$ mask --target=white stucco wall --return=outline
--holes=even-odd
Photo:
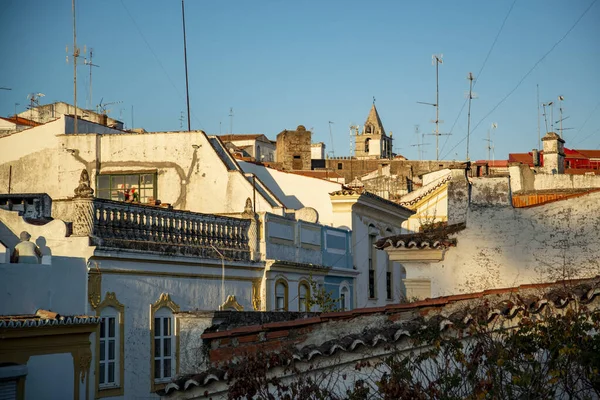
[[[329,181],[276,170],[251,163],[243,162],[239,162],[241,168],[246,172],[255,174],[275,195],[288,209],[299,209],[303,207],[311,207],[316,209],[319,214],[319,223],[330,226],[333,222],[333,215],[329,193],[340,190],[342,186],[341,184]]]
[[[380,220],[362,217],[355,213],[352,217],[352,240],[353,246],[354,266],[360,273],[356,279],[356,307],[360,308],[378,306],[382,306],[390,303],[399,302],[404,296],[404,288],[402,282],[403,274],[401,264],[393,262],[392,267],[392,299],[387,299],[386,284],[386,274],[389,262],[388,254],[384,251],[373,248],[372,253],[375,263],[375,290],[376,296],[373,300],[369,298],[369,276],[368,271],[369,265],[368,261],[369,253],[369,232],[376,234],[375,241],[385,237],[400,233],[400,227],[394,227],[388,224],[384,217]]]
[[[231,267],[235,262],[226,261],[225,296],[221,290],[221,260],[200,262],[197,258],[179,258],[156,256],[151,263],[138,259],[103,259],[98,261],[102,272],[102,297],[107,292],[114,292],[117,298],[125,307],[125,397],[141,396],[145,398],[155,398],[150,392],[151,378],[151,333],[150,306],[159,299],[162,293],[168,293],[173,301],[179,306],[181,311],[206,310],[217,310],[223,298],[234,294],[238,302],[248,311],[252,311],[252,279],[262,278],[263,272],[261,266],[253,269],[246,264],[240,264],[238,269]]]
[[[208,213],[231,213],[243,211],[246,199],[253,196],[252,184],[238,171],[229,171],[211,146],[206,136],[202,131],[137,134],[126,133],[106,135],[80,134],[81,135],[65,134],[64,119],[50,123],[0,139],[0,193],[8,193],[8,170],[12,167],[11,193],[46,192],[54,199],[72,197],[82,169],[87,168],[94,188],[98,168],[101,173],[124,173],[157,172],[157,198],[163,202],[172,204],[175,208]],[[256,211],[272,211],[272,207],[259,194],[256,206]]]
[[[521,284],[545,282],[568,278],[596,276],[600,273],[600,231],[597,227],[600,222],[600,193],[593,193],[585,196],[554,202],[530,208],[513,208],[507,205],[470,205],[467,217],[467,228],[456,235],[458,245],[446,251],[443,261],[434,264],[415,275],[414,271],[407,274],[416,277],[431,278],[432,296],[437,296],[470,292],[492,288],[516,286]]]

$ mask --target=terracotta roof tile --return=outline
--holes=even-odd
[[[437,311],[430,316],[405,313],[407,319],[391,320],[386,324],[373,328],[367,328],[361,333],[353,333],[327,340],[320,344],[310,344],[293,349],[292,358],[301,361],[309,361],[316,357],[329,357],[341,351],[352,352],[362,347],[374,347],[384,343],[391,344],[414,336],[425,327],[443,331],[453,326],[462,330],[473,322],[490,323],[498,317],[513,318],[521,311],[532,313],[540,313],[549,305],[560,309],[574,300],[583,304],[589,303],[600,294],[600,276],[593,278],[538,284],[528,284],[517,287],[491,290],[474,293],[448,296],[406,304],[357,310],[353,310],[355,315],[381,314],[395,310],[403,311],[428,307],[437,307]],[[167,385],[161,394],[187,390],[193,387],[205,386],[214,381],[227,381],[227,367],[221,368],[212,367],[198,374],[182,376]],[[289,329],[296,325],[305,324],[323,324],[337,314],[347,316],[347,312],[322,314],[325,318],[316,317],[304,320],[291,321],[287,324],[278,323],[269,325]],[[453,307],[444,313],[449,304],[459,304],[464,300],[464,306],[460,308]],[[485,300],[474,305],[470,300],[475,298]],[[510,298],[498,298],[502,295],[512,294]],[[349,325],[360,322],[348,321]],[[207,339],[209,335],[203,335],[202,339]]]

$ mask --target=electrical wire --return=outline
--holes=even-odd
[[[539,59],[537,61],[518,82],[516,86],[497,103],[475,126],[471,131],[472,134],[481,124],[485,120],[501,105],[511,96],[546,57],[569,35],[598,0],[593,0],[591,3],[579,17],[575,22],[559,40]],[[441,158],[443,158],[462,143],[466,140],[467,136],[465,136]]]
[[[600,107],[600,102],[598,102],[598,103],[594,108],[592,111],[585,120],[583,124],[578,130],[570,139],[571,140],[573,140],[582,130],[586,125],[587,123],[594,114],[596,110]],[[583,141],[589,137],[589,136],[587,137],[581,141],[577,142],[578,143],[582,142]]]
[[[185,102],[185,98],[174,83],[170,76],[157,55],[148,41],[142,32],[139,26],[125,4],[123,0],[120,0],[122,5],[132,22],[153,56],[165,75],[177,94],[181,100]],[[204,129],[199,118],[195,115],[193,111],[190,111],[191,114],[200,126],[203,131]]]
[[[497,42],[512,11],[517,0],[514,0],[509,9],[496,35],[494,40],[491,45],[481,67],[478,72],[475,80],[473,84],[473,89],[476,86],[484,69],[491,54]],[[454,128],[462,113],[469,99],[466,99],[463,104],[442,146],[440,152],[443,152],[444,149]]]

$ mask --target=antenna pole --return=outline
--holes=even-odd
[[[435,56],[436,68],[436,161],[439,160],[439,61],[440,61],[437,56]]]
[[[542,139],[540,135],[540,85],[538,84],[536,84],[537,89],[538,109],[538,148],[541,149],[542,147]]]
[[[76,19],[75,4],[75,0],[72,0],[73,27],[73,53],[74,75],[74,106],[75,110],[74,127],[74,134],[78,134],[78,126],[77,105],[77,57],[79,56],[79,52],[77,48],[76,41]]]
[[[332,155],[335,156],[334,147],[333,137],[332,134],[332,130],[331,125],[335,122],[330,121],[328,122],[329,126],[329,131],[330,135],[331,147]]]
[[[89,102],[88,109],[92,109],[93,102],[92,101],[92,67],[99,67],[99,65],[97,65],[93,64],[93,50],[94,49],[90,48],[90,58],[88,63],[87,60],[84,60],[84,63],[90,67],[89,76]]]
[[[230,111],[229,115],[230,119],[230,134],[233,134],[232,130],[233,128],[233,116],[234,116],[233,112],[233,108],[231,107],[230,106]]]
[[[470,71],[467,78],[470,82],[469,96],[468,115],[468,120],[467,139],[466,160],[468,161],[470,160],[469,153],[469,145],[470,133],[471,111],[471,101],[473,97],[472,94],[473,83],[474,77],[473,75]],[[488,161],[489,159],[489,153],[488,155]],[[489,130],[488,133],[489,135]]]
[[[191,131],[190,112],[189,88],[188,74],[187,55],[186,36],[185,19],[185,15],[184,0],[182,0],[182,13],[183,29],[184,51],[185,74],[186,78],[186,92],[187,112],[188,132]]]

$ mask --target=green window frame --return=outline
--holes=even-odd
[[[118,201],[147,203],[151,197],[156,199],[157,173],[123,173],[121,174],[101,174],[96,176],[96,197]]]

